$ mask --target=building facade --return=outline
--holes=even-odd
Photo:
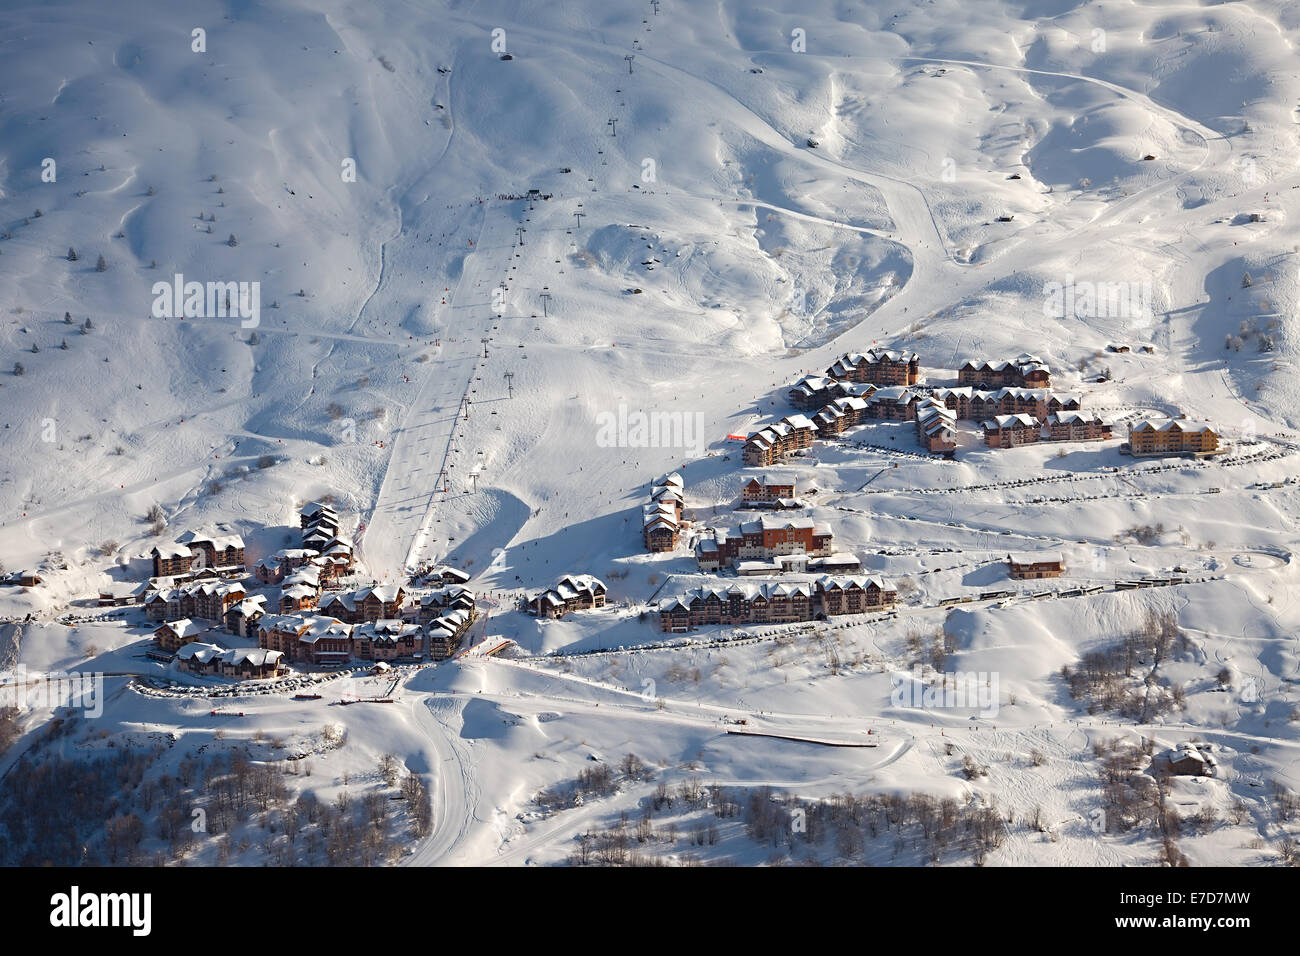
[[[826,376],[832,379],[883,386],[908,386],[918,384],[921,380],[918,354],[873,347],[865,355],[861,353],[847,353],[826,370]]]
[[[555,587],[539,592],[528,600],[528,611],[538,616],[558,618],[574,611],[603,607],[606,603],[606,586],[598,579],[590,575],[569,575],[560,579]]]
[[[1050,370],[1046,363],[1033,355],[1023,354],[1011,361],[991,361],[967,360],[958,369],[958,384],[994,388],[1008,387],[1049,388],[1051,381]]]
[[[1144,420],[1129,425],[1129,447],[1132,454],[1136,457],[1191,454],[1196,455],[1212,454],[1219,449],[1219,434],[1208,424],[1176,419],[1159,422]]]
[[[742,459],[746,465],[756,467],[769,466],[797,452],[811,447],[816,437],[817,428],[809,418],[801,414],[786,417],[776,423],[761,428],[749,436],[742,452]]]
[[[697,562],[701,570],[714,570],[750,559],[768,560],[781,555],[804,554],[811,557],[826,557],[833,553],[833,536],[829,525],[806,518],[789,518],[764,515],[755,520],[742,523],[737,531],[720,529],[704,535],[697,541],[695,551]]]
[[[1008,567],[1010,576],[1015,579],[1022,580],[1059,577],[1065,572],[1064,556],[1058,552],[1035,552],[1035,553],[1008,554]]]
[[[662,632],[681,633],[701,626],[716,625],[790,623],[815,620],[821,617],[882,611],[892,608],[897,602],[897,589],[885,579],[877,577],[835,577],[825,576],[814,582],[791,583],[736,584],[725,587],[703,587],[694,589],[681,596],[662,600],[659,605],[660,627]]]
[[[1040,441],[1042,437],[1042,426],[1034,416],[1023,414],[998,416],[982,423],[985,445],[994,448],[1009,448]]]

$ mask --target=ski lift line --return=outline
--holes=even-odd
[[[444,449],[437,485],[430,493],[423,520],[414,535],[405,562],[408,571],[412,566],[412,562],[425,543],[432,513],[438,502],[437,496],[440,492],[445,495],[449,490],[449,474],[450,456],[456,432],[457,422],[467,415],[470,402],[469,396],[474,375],[471,371],[457,407],[457,413],[452,423],[447,445]],[[377,514],[391,512],[391,508],[384,503],[385,491],[394,486],[389,485],[392,461],[390,457],[389,468],[385,473],[378,498],[372,510],[371,522]],[[477,251],[483,248],[484,238],[492,224],[488,211],[485,204],[475,240],[469,240],[470,248]],[[454,306],[470,270],[462,270],[454,292],[445,287],[443,291],[443,298]],[[425,448],[421,457],[426,460],[430,456],[430,449]],[[425,378],[426,386],[433,379]]]

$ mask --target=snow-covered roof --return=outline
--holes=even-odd
[[[873,348],[868,351],[867,359],[868,363],[878,363],[884,361],[896,363],[919,361],[919,355],[913,352],[909,353],[883,348]]]
[[[1065,411],[1058,413],[1053,413],[1047,417],[1048,425],[1059,424],[1063,425],[1074,424],[1091,424],[1102,425],[1106,424],[1105,420],[1095,413],[1086,413],[1075,411]]]
[[[290,560],[302,562],[314,557],[319,556],[320,552],[315,549],[307,548],[286,548],[278,551],[271,555],[269,560],[281,561]]]
[[[432,590],[421,595],[420,602],[422,606],[444,606],[455,601],[466,601],[473,602],[475,596],[473,591],[460,585],[449,585],[445,587]]]
[[[210,535],[192,530],[188,530],[180,535],[177,540],[180,545],[193,545],[210,544],[217,550],[225,550],[231,548],[244,548],[245,544],[241,536],[232,534],[220,535]]]
[[[1064,557],[1061,551],[1043,551],[1041,552],[1024,552],[1012,553],[1008,555],[1008,562],[1017,565],[1029,565],[1045,563],[1064,564]]]
[[[973,398],[978,398],[987,401],[991,400],[999,402],[1008,397],[1021,400],[1047,401],[1052,393],[1047,389],[1037,389],[1015,386],[1009,386],[990,391],[979,391],[974,393]]]
[[[956,413],[945,405],[934,399],[928,399],[919,404],[917,411],[918,421],[924,422],[930,419],[939,418],[955,423]]]
[[[420,631],[419,625],[392,619],[365,622],[355,627],[352,632],[353,640],[366,640],[376,643],[394,643],[404,637]]]
[[[856,588],[866,590],[873,587],[883,592],[893,591],[897,590],[886,578],[879,576],[831,576],[827,575],[817,579],[817,584],[823,591],[850,590]]]
[[[279,651],[261,648],[235,648],[224,651],[220,657],[222,664],[236,667],[246,662],[251,666],[259,668],[275,664],[283,657],[283,653]]]
[[[226,613],[248,618],[265,613],[266,596],[262,595],[255,595],[242,601],[228,609]]]
[[[1130,432],[1145,431],[1180,431],[1186,433],[1214,432],[1213,428],[1206,423],[1177,419],[1168,420],[1158,423],[1152,420],[1143,419],[1130,425]]]
[[[597,578],[588,574],[578,574],[576,575],[567,575],[560,579],[559,585],[566,585],[578,591],[586,590],[597,591],[607,590],[605,584]]]
[[[431,631],[435,628],[453,634],[461,628],[469,619],[468,611],[459,608],[450,610],[429,623],[428,627]]]
[[[466,582],[470,579],[471,575],[464,571],[448,565],[437,565],[428,572],[428,576],[435,576],[445,578],[449,577],[457,581]]]
[[[323,638],[345,636],[349,635],[351,630],[350,626],[332,617],[315,615],[305,615],[300,618],[306,627],[305,631],[299,634],[299,641],[306,643],[314,643]]]
[[[260,632],[273,630],[298,634],[301,640],[310,643],[327,636],[345,636],[350,633],[350,626],[335,618],[317,614],[290,614],[286,615],[269,615],[261,619],[258,625]]]
[[[319,608],[324,612],[337,605],[348,611],[355,611],[357,606],[356,592],[345,591],[327,593],[320,601]]]
[[[328,594],[320,603],[320,607],[323,611],[336,603],[352,612],[371,596],[383,604],[392,604],[405,597],[405,591],[399,584],[385,583],[349,591],[341,591]]]
[[[529,603],[542,601],[553,607],[559,607],[568,601],[576,599],[580,594],[585,592],[593,595],[606,590],[605,584],[592,575],[580,574],[578,575],[566,575],[552,588],[537,592],[529,597]]]
[[[857,556],[848,552],[836,552],[826,557],[813,559],[819,567],[844,566],[860,566],[861,562]]]
[[[176,655],[179,660],[196,660],[201,663],[205,663],[221,655],[224,649],[216,645],[199,642],[192,642],[184,645],[177,651]]]
[[[1047,368],[1043,360],[1027,353],[1024,353],[1012,360],[998,360],[994,361],[974,359],[965,359],[960,367],[980,370],[989,369],[1000,371],[1012,367],[1022,368],[1028,366]]]
[[[164,559],[187,557],[191,557],[193,553],[189,547],[185,545],[177,543],[170,544],[161,544],[157,545],[152,549],[151,554],[155,554]]]
[[[808,396],[824,390],[835,384],[834,380],[825,376],[809,375],[795,382],[790,391],[798,391]]]
[[[1009,415],[1001,415],[982,423],[982,427],[986,430],[998,430],[1020,426],[1028,428],[1040,427],[1039,421],[1033,416],[1026,413]]]
[[[765,582],[763,583],[738,583],[725,587],[715,587],[703,586],[695,588],[676,598],[669,598],[660,602],[659,609],[666,610],[679,606],[685,608],[695,600],[708,600],[713,597],[724,602],[733,596],[737,596],[747,601],[769,601],[775,598],[788,598],[798,596],[811,598],[813,593],[813,584],[806,582]]]
[[[713,552],[717,552],[719,549],[716,531],[714,537],[704,536],[696,540],[695,551],[697,555],[704,555]]]
[[[286,586],[298,583],[302,583],[319,586],[320,574],[320,568],[313,564],[308,564],[299,567],[285,577],[282,583]]]
[[[188,637],[196,635],[202,632],[204,628],[193,620],[184,618],[174,621],[162,623],[156,630],[167,628],[179,639],[183,640]]]
[[[905,386],[890,386],[879,388],[871,397],[872,403],[885,403],[890,402],[906,404],[916,398],[916,393],[911,389]]]
[[[399,584],[389,583],[384,583],[368,588],[363,588],[358,593],[358,600],[364,600],[371,595],[383,603],[393,603],[405,594],[404,590]]]
[[[937,389],[932,393],[933,397],[945,400],[949,397],[958,398],[964,397],[969,398],[973,396],[976,392],[973,386],[960,386],[958,387],[950,387]]]
[[[1205,756],[1194,748],[1186,745],[1181,746],[1170,750],[1166,753],[1166,758],[1172,762],[1178,762],[1186,760],[1191,760],[1202,764],[1206,763]]]

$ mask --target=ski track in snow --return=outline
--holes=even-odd
[[[872,64],[939,64],[976,71],[1050,77],[1097,88],[1171,124],[1181,135],[1176,155],[1151,165],[1152,180],[1118,198],[1107,200],[1085,221],[1074,226],[1054,223],[1050,213],[1024,227],[1022,215],[1008,235],[987,238],[978,245],[983,262],[963,261],[942,204],[949,197],[919,176],[905,176],[900,162],[837,159],[830,148],[809,149],[781,130],[794,127],[767,101],[730,89],[711,64],[703,73],[695,69],[689,44],[659,49],[656,35],[644,33],[635,60],[637,74],[688,91],[692,109],[705,117],[724,117],[730,130],[759,144],[763,159],[786,161],[820,184],[868,186],[878,194],[892,229],[853,225],[847,212],[831,217],[816,214],[824,198],[811,191],[806,202],[786,183],[763,190],[735,183],[732,192],[710,195],[705,179],[674,195],[699,202],[702,216],[718,207],[753,207],[792,220],[877,238],[904,248],[912,263],[909,278],[860,320],[813,349],[763,350],[749,360],[749,378],[739,387],[724,378],[739,413],[751,423],[761,415],[749,413],[750,392],[771,381],[788,381],[801,369],[823,365],[844,350],[864,350],[878,339],[902,336],[911,325],[938,317],[1021,273],[1068,261],[1079,264],[1090,247],[1111,246],[1167,261],[1175,274],[1173,298],[1179,307],[1194,311],[1203,304],[1196,267],[1218,255],[1214,239],[1206,246],[1183,217],[1179,233],[1154,237],[1132,229],[1171,196],[1186,197],[1199,174],[1226,173],[1237,153],[1233,139],[1140,91],[1095,76],[968,59],[916,56],[857,57],[830,53],[805,58],[836,68]],[[446,508],[452,495],[463,495],[469,455],[458,458],[457,436],[463,421],[459,414],[482,367],[481,342],[501,319],[480,300],[508,274],[497,254],[515,255],[510,233],[516,226],[506,205],[466,204],[464,196],[437,196],[460,203],[450,213],[429,200],[442,182],[433,175],[461,149],[475,147],[476,128],[470,119],[453,117],[451,88],[463,65],[459,61],[445,77],[448,132],[426,171],[409,175],[383,192],[384,215],[375,220],[393,228],[378,244],[375,282],[354,312],[342,312],[336,330],[311,328],[307,319],[260,331],[289,351],[318,338],[329,346],[323,355],[312,351],[302,362],[311,375],[305,394],[294,394],[295,412],[316,395],[316,377],[329,378],[331,360],[343,365],[351,346],[402,350],[400,307],[414,287],[403,284],[423,255],[448,257],[457,250],[464,256],[444,305],[433,306],[440,293],[429,287],[422,304],[437,320],[441,345],[433,347],[421,338],[412,344],[417,351],[433,350],[437,361],[408,365],[413,370],[393,402],[402,410],[385,443],[386,459],[365,479],[373,495],[358,550],[367,570],[376,578],[393,580],[439,553],[432,525],[462,509],[470,529],[488,537],[515,535],[516,539],[493,542],[503,549],[524,537],[518,525],[505,520],[490,528],[496,508]],[[506,865],[552,860],[571,835],[606,823],[622,807],[603,800],[521,827],[512,819],[504,841],[500,821],[533,796],[515,780],[503,784],[501,769],[486,767],[487,759],[503,759],[494,742],[477,739],[482,727],[466,727],[466,710],[473,702],[492,704],[506,717],[535,717],[553,707],[582,728],[574,736],[608,727],[612,740],[621,740],[624,726],[639,727],[648,746],[666,739],[665,752],[676,760],[702,738],[712,746],[754,744],[753,739],[727,741],[725,718],[746,713],[753,730],[824,737],[861,734],[881,727],[885,718],[868,712],[876,699],[839,696],[832,680],[818,686],[839,708],[853,707],[853,714],[809,712],[803,679],[782,698],[780,690],[768,696],[790,702],[773,711],[750,710],[744,703],[751,678],[761,685],[763,667],[755,666],[743,687],[707,677],[697,700],[671,692],[650,703],[618,680],[627,673],[631,682],[654,667],[652,660],[675,656],[711,662],[724,654],[715,648],[693,648],[641,655],[629,665],[620,651],[609,651],[604,662],[577,658],[572,666],[589,671],[563,672],[525,660],[492,659],[438,665],[431,673],[454,684],[456,675],[471,672],[483,679],[479,690],[406,691],[399,705],[423,741],[435,814],[433,833],[403,862],[418,866],[475,863]],[[770,770],[743,761],[709,770],[706,783],[737,787],[773,786],[793,793],[866,783],[901,787],[900,781],[953,781],[955,762],[966,756],[992,767],[989,782],[958,783],[965,797],[982,800],[991,792],[1016,815],[1029,815],[1036,802],[1055,799],[1046,828],[1062,838],[1055,850],[1036,846],[1040,835],[1015,832],[997,855],[997,863],[1031,864],[1045,861],[1111,865],[1131,863],[1135,858],[1125,847],[1096,839],[1087,829],[1097,778],[1085,749],[1095,740],[1114,734],[1173,735],[1177,724],[1137,725],[1045,720],[1030,727],[968,728],[941,710],[921,710],[883,728],[888,751],[855,767],[848,781],[841,771],[802,773],[793,761]],[[851,487],[859,489],[826,495],[817,504],[846,500],[837,517],[860,522],[867,542],[873,528],[916,544],[901,557],[919,563],[925,536],[970,535],[974,543],[959,567],[927,570],[977,575],[989,553],[1011,542],[997,535],[1015,511],[1045,522],[1043,527],[1016,528],[1011,541],[1057,547],[1089,545],[1146,567],[1158,564],[1169,546],[1121,543],[1107,521],[1065,533],[1051,521],[1057,505],[990,500],[985,489],[954,492],[944,521],[920,505],[924,482],[887,477],[879,486],[892,498],[915,502],[912,531],[891,529],[905,517],[881,507],[861,507],[867,485],[886,473],[890,459],[880,456],[880,471],[873,463]],[[181,489],[172,520],[202,520],[202,484],[215,468],[254,464],[258,456],[236,454],[240,443],[265,438],[231,420],[242,400],[207,402],[197,394],[182,407],[135,426],[129,436],[141,454],[161,457],[178,438],[172,429],[184,418],[187,437],[198,435],[207,451],[196,463],[151,470],[142,465],[119,466],[118,488],[85,494],[76,500],[30,510],[28,517],[52,528],[52,519],[68,518],[87,505],[108,505],[122,497]],[[1275,637],[1296,603],[1288,591],[1258,599],[1290,566],[1279,557],[1276,566],[1233,566],[1234,557],[1253,553],[1234,540],[1222,545],[1200,542],[1197,557],[1228,569],[1208,587],[1235,588],[1252,616],[1228,619],[1202,630],[1207,658],[1265,682],[1268,673],[1253,646],[1271,641],[1287,644],[1293,657],[1300,639]],[[1248,400],[1226,368],[1197,366],[1198,332],[1168,324],[1159,339],[1169,380],[1159,397],[1126,395],[1125,412],[1197,407],[1198,398],[1267,418],[1270,406]],[[611,351],[624,343],[622,327],[608,324],[596,336],[586,326],[549,328],[540,340],[528,337],[530,351],[572,355],[572,379],[565,377],[565,397],[583,398],[592,380],[612,369],[578,361],[595,350]],[[563,30],[519,22],[492,14],[489,22],[507,29],[512,42],[580,52],[598,62],[604,57],[621,66],[622,47],[606,41],[605,18],[585,20],[586,29]],[[1167,488],[1165,477],[1132,472],[1115,476],[1098,471],[1090,477],[1122,481],[1134,494],[1123,495],[1133,523],[1146,520],[1152,503],[1164,499],[1183,501],[1189,512],[1206,491],[1193,483]],[[558,410],[540,406],[518,410],[530,421],[537,439],[526,464],[511,460],[509,468],[534,467],[551,445],[563,449],[564,432],[581,420],[577,404]],[[580,181],[583,170],[575,174],[572,195],[558,196],[551,209],[581,199],[592,226],[611,224],[632,206],[602,179],[597,190]],[[636,340],[624,357],[633,375],[648,354],[688,363],[715,343]],[[702,273],[704,289],[727,288],[734,262],[701,257],[673,276],[678,299],[691,296],[690,280]],[[1206,202],[1198,216],[1237,211],[1300,179],[1294,173]],[[1282,496],[1255,495],[1259,506],[1248,516],[1224,520],[1274,535],[1293,518]],[[1296,743],[1249,731],[1188,726],[1206,739],[1240,748],[1276,748],[1293,755]],[[525,584],[559,572],[557,567],[540,568],[538,559],[502,554],[484,576],[500,584],[508,571],[520,570]],[[984,600],[961,606],[960,613],[978,619],[990,633],[998,634],[998,621],[1027,613],[1023,601],[1001,610],[1001,600]],[[861,627],[880,662],[897,659],[897,634],[887,633],[893,623],[875,620]],[[1001,761],[1000,753],[1023,754],[1032,748],[1042,750],[1048,763],[1039,778]],[[370,39],[338,17],[324,16],[338,38],[355,32],[360,39],[342,41],[353,55],[371,57]],[[582,620],[540,625],[528,635],[540,645],[571,633],[584,636]],[[1203,612],[1196,586],[1171,590],[1170,604],[1187,618]],[[233,518],[258,514],[256,496],[236,487],[223,505]],[[115,186],[97,188],[98,195],[122,194],[138,179],[138,168],[114,168]],[[486,21],[475,11],[446,13],[445,22],[478,34]],[[932,606],[903,607],[897,617],[923,627],[936,621]],[[555,736],[552,759],[559,761],[565,745],[576,751],[588,748],[587,739],[571,739],[568,730]],[[1043,623],[1044,635],[1055,638],[1076,621],[1047,606],[1068,603],[1045,600],[1041,614],[1059,614],[1056,633]],[[974,323],[957,342],[982,351],[989,330]],[[317,446],[311,439],[285,436],[284,451],[302,457]],[[624,477],[611,467],[604,471],[594,466],[587,469],[585,487],[596,488],[605,474],[620,482]],[[536,542],[555,531],[549,497],[546,515],[532,527]],[[124,231],[148,211],[141,201],[115,219]],[[440,228],[447,240],[437,252],[416,241],[421,231],[433,236]],[[374,77],[365,78],[366,94],[371,110],[383,93]],[[647,279],[649,311],[655,311],[664,292]],[[593,272],[593,282],[622,283],[614,265],[604,274]],[[596,109],[576,101],[552,118],[556,122],[576,112]],[[805,56],[778,49],[762,52],[778,62]],[[20,744],[0,765],[2,777],[24,749]],[[823,635],[819,652],[838,658],[836,646]],[[664,384],[684,393],[697,384],[665,380]],[[734,39],[736,63],[753,60]],[[525,752],[509,754],[521,764],[519,780],[536,781],[522,772]],[[832,76],[830,99],[847,94]],[[765,413],[767,394],[759,391],[753,406]],[[855,158],[868,151],[861,142],[849,139]],[[1048,713],[1056,700],[1047,691],[1040,706]],[[495,712],[485,718],[471,711],[472,720],[493,724]],[[1243,704],[1232,700],[1236,720],[1243,720]],[[625,672],[595,669],[617,663],[629,669]],[[718,3],[718,21],[726,24],[726,5]],[[631,562],[632,575],[642,574],[647,566]],[[487,617],[475,630],[482,638],[488,630]],[[519,489],[503,485],[495,490],[506,496]],[[1275,650],[1280,665],[1298,666]],[[1287,687],[1269,688],[1286,701]],[[121,706],[121,687],[108,703]],[[536,245],[520,249],[531,261]],[[702,463],[690,460],[692,480]],[[382,327],[395,325],[392,337],[384,337]],[[510,329],[523,342],[529,331]],[[66,80],[55,94],[55,101],[65,94]],[[443,221],[449,216],[461,217],[452,227]],[[601,337],[620,337],[612,348]],[[603,559],[607,554],[592,544],[591,551]],[[905,144],[928,159],[926,149]],[[669,586],[670,574],[652,593]],[[570,252],[583,252],[575,237]],[[915,463],[904,460],[900,475]],[[606,532],[590,532],[592,543]],[[530,262],[521,258],[519,276]],[[741,702],[728,707],[729,694]],[[461,124],[470,132],[457,138]],[[576,506],[557,496],[563,507]],[[740,305],[725,305],[739,314]]]

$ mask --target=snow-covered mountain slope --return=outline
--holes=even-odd
[[[249,562],[294,541],[297,504],[332,493],[376,579],[436,558],[468,567],[483,590],[543,587],[568,570],[606,575],[614,599],[639,603],[693,583],[688,555],[646,556],[638,532],[649,479],[680,468],[699,516],[725,523],[741,470],[733,433],[788,410],[783,385],[875,343],[919,351],[930,382],[948,382],[961,359],[1042,355],[1059,383],[1114,418],[1177,412],[1214,422],[1258,460],[1155,472],[1096,446],[987,451],[968,428],[955,464],[828,447],[794,469],[825,492],[815,512],[873,571],[915,580],[920,604],[1001,579],[990,567],[1010,545],[1066,547],[1080,585],[1185,565],[1214,578],[1212,601],[1189,593],[1167,601],[1204,645],[1186,680],[1213,694],[1213,673],[1228,664],[1271,689],[1266,710],[1221,719],[1203,696],[1184,721],[1235,733],[1268,773],[1293,772],[1294,566],[1277,558],[1296,544],[1297,487],[1260,490],[1293,474],[1297,404],[1298,10],[1286,2],[1010,2],[570,3],[283,0],[139,5],[14,0],[0,15],[0,558],[11,571],[59,550],[70,564],[37,593],[3,595],[5,613],[52,618],[156,543],[147,511],[159,504],[172,531],[221,525],[247,537]],[[950,619],[971,670],[998,670],[1017,694],[1018,739],[1079,717],[1052,674],[1094,645],[1117,637],[1158,600],[1141,597],[1114,611],[1080,598],[1078,613],[985,605]],[[740,652],[737,676],[704,676],[691,692],[718,706],[806,716],[881,713],[885,672],[825,674],[820,650],[800,680],[768,682],[761,650]],[[543,624],[506,612],[491,624],[530,652],[650,643],[658,634],[638,616]],[[155,283],[259,283],[257,318],[158,315]],[[409,684],[411,699],[474,696],[473,682],[553,711],[532,675],[491,660]],[[674,447],[607,447],[598,422],[623,410],[679,414],[700,433]],[[586,760],[579,748],[518,786],[501,767],[482,772],[475,799],[510,816]],[[853,785],[953,786],[928,742]],[[1122,287],[1128,307],[1057,308],[1048,288]],[[601,743],[604,722],[584,717],[562,734],[612,753],[638,738],[635,716]],[[688,764],[701,732],[687,720],[663,738],[661,761]],[[904,623],[881,628],[877,666],[906,664]],[[73,642],[43,667],[130,643],[122,634]],[[878,424],[852,437],[915,451],[912,428]],[[523,732],[480,745],[503,764],[538,745]],[[1130,857],[1080,842],[1070,859],[1114,863]],[[497,847],[479,831],[459,861],[489,858]],[[718,778],[760,781],[761,754]],[[789,769],[791,786],[831,775],[813,766]],[[977,785],[997,795],[1028,784],[996,780]],[[1139,544],[1132,530],[1159,526],[1164,535]],[[1012,862],[1053,860],[1026,848]]]

